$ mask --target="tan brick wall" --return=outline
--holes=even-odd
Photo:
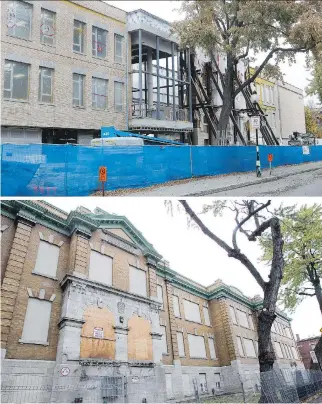
[[[91,238],[89,241],[93,246],[95,250],[100,251],[103,244],[104,246],[104,253],[109,256],[113,258],[113,268],[112,281],[114,287],[125,291],[129,291],[129,267],[132,266],[139,268],[145,271],[148,270],[145,257],[142,255],[138,257],[125,251],[121,249],[111,245],[103,241],[103,234],[102,230],[98,230],[93,233]],[[86,275],[88,275],[89,267],[89,260],[88,263]],[[147,277],[147,286],[148,284],[148,275]],[[90,254],[90,246],[88,251]]]
[[[60,249],[57,272],[57,278],[62,279],[68,266],[69,252],[69,238],[59,233],[38,224],[31,229],[29,243],[25,241],[27,243],[25,257],[19,255],[18,268],[16,262],[15,269],[16,272],[22,271],[19,286],[15,286],[15,291],[17,288],[17,297],[14,308],[10,330],[8,330],[7,359],[26,359],[55,360],[58,340],[58,324],[60,317],[62,299],[59,281],[38,275],[32,274],[36,261],[38,248],[40,241],[39,231],[43,234],[43,237],[48,239],[50,235],[54,235],[54,244],[64,241]],[[51,315],[48,334],[48,339],[49,345],[45,346],[19,343],[22,333],[28,301],[28,295],[27,288],[31,289],[34,296],[38,296],[40,289],[45,289],[45,299],[49,299],[54,293],[56,296],[52,304]],[[28,238],[28,230],[24,227],[20,232],[19,236]],[[10,256],[6,272],[6,278],[12,267],[10,263],[12,257]],[[23,248],[24,246],[22,237],[19,241]],[[17,254],[13,247],[11,254]]]
[[[69,1],[33,1],[32,35],[31,40],[26,40],[7,36],[7,7],[8,1],[1,1],[1,32],[2,40],[1,71],[1,83],[3,83],[4,61],[11,53],[30,58],[30,93],[28,102],[4,101],[2,93],[2,125],[90,129],[98,129],[102,126],[114,125],[120,129],[125,129],[126,121],[125,107],[126,97],[124,84],[124,111],[119,113],[114,111],[114,78],[125,80],[126,76],[125,56],[126,52],[126,42],[124,37],[124,64],[118,64],[114,62],[114,33],[126,33],[126,13],[99,1],[85,1],[75,4]],[[51,62],[55,63],[54,82],[54,101],[52,106],[38,103],[39,66],[41,61]],[[92,75],[96,73],[103,73],[108,75],[108,109],[103,111],[92,109]],[[44,45],[40,41],[41,7],[45,7],[54,6],[56,10],[56,21],[55,46]],[[92,56],[92,26],[96,23],[100,23],[108,26],[108,54],[107,59],[103,60]],[[85,108],[73,108],[72,103],[73,68],[81,68],[87,70],[85,81]],[[86,47],[85,56],[73,52],[72,48],[73,34],[73,20],[80,16],[87,20]],[[92,12],[89,8],[97,10]]]
[[[1,275],[1,284],[4,276],[5,270],[5,269],[7,265],[12,244],[16,230],[16,227],[13,219],[10,219],[2,215],[1,216],[1,228],[6,229],[3,231],[1,231],[1,269],[0,267]]]

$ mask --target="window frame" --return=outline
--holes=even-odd
[[[60,251],[60,247],[55,244],[50,243],[44,240],[40,240],[39,244],[38,245],[36,258],[32,272],[32,274],[41,276],[56,280],[57,278],[57,273],[59,265]],[[58,250],[57,258],[57,262],[56,267],[55,274],[51,274],[45,273],[40,270],[36,270],[39,257],[40,250],[42,245],[49,246],[56,249],[57,252]]]
[[[207,327],[211,327],[211,324],[209,311],[208,307],[203,306],[203,311],[204,321],[204,325],[209,326]],[[209,315],[208,316],[206,319],[205,312]],[[209,320],[209,322],[206,321]]]
[[[249,329],[250,328],[249,325],[248,315],[247,312],[243,311],[244,310],[237,309],[237,314],[239,326],[241,326],[241,327]],[[242,324],[242,318],[245,318],[246,320],[247,325]],[[241,315],[245,315],[244,317]]]
[[[49,10],[43,7],[41,7],[41,15],[40,36],[40,43],[44,45],[51,46],[55,47],[56,38],[55,34],[56,26],[56,12]],[[42,28],[41,28],[44,24],[44,21],[42,21],[46,18],[43,13],[44,12],[48,13],[52,15],[52,26],[53,34],[51,35],[47,35],[42,32]],[[42,39],[45,38],[52,38],[52,43],[47,43]]]
[[[162,355],[168,355],[168,350],[167,333],[167,327],[164,325],[160,325],[160,329],[162,330],[162,334],[161,341],[163,336],[164,338],[164,347],[163,345],[162,349],[166,348],[166,352],[162,352]]]
[[[29,102],[30,92],[30,64],[21,62],[14,61],[7,59],[5,59],[4,73],[3,92],[3,99],[9,101],[25,102]],[[27,69],[27,97],[26,99],[20,98],[13,98],[12,93],[13,95],[14,81],[14,64],[26,65]],[[5,88],[5,82],[6,64],[10,63],[10,88]],[[6,91],[10,91],[10,97],[6,97],[4,93]]]
[[[113,258],[105,254],[100,253],[99,251],[91,250],[90,253],[89,261],[88,274],[88,279],[93,282],[101,283],[103,285],[113,286]],[[92,261],[92,254],[99,254],[100,257],[104,259],[105,257],[110,260],[108,261],[111,263],[110,268],[110,273],[108,277],[110,278],[110,283],[102,282],[101,281],[96,279],[95,276],[93,278],[93,274],[97,274],[98,273],[97,268],[95,268],[91,265]],[[91,272],[92,269],[92,274]]]
[[[234,325],[238,325],[238,321],[235,309],[234,307],[230,305],[229,308],[230,314],[231,320],[232,318],[232,322]],[[232,314],[233,312],[233,316]]]
[[[199,304],[195,302],[191,302],[190,300],[184,299],[183,298],[184,314],[184,319],[187,321],[192,322],[198,324],[202,324],[202,322],[200,310],[200,306]],[[187,308],[185,304],[185,302],[192,305],[196,305],[198,309],[199,317],[198,321],[194,320],[191,319],[191,317],[189,318],[186,316],[189,315]],[[193,307],[195,306],[190,306]]]
[[[24,317],[23,327],[22,328],[21,337],[19,340],[20,343],[31,344],[48,346],[49,344],[48,338],[49,338],[50,323],[52,314],[52,302],[44,299],[40,299],[35,297],[28,297],[26,309]],[[42,303],[47,303],[47,307],[49,308],[48,326],[47,331],[46,341],[36,340],[32,340],[26,339],[26,336],[27,328],[25,332],[25,325],[29,322],[26,322],[28,311],[28,306],[29,308],[29,312],[31,309],[28,302],[35,301]],[[35,315],[38,313],[32,313]],[[30,313],[29,316],[30,318]]]
[[[124,36],[115,33],[114,36],[114,62],[118,64],[123,64],[123,57],[124,49],[123,51],[124,41]],[[121,56],[117,55],[116,51],[117,47],[117,39],[120,39],[121,49]],[[119,58],[118,60],[116,59]]]
[[[103,29],[93,25],[92,28],[92,56],[96,58],[103,59],[107,59],[108,55],[108,30]],[[98,32],[99,30],[105,33],[106,33],[106,40],[104,45],[103,43],[103,47],[105,48],[105,56],[99,56],[98,53],[97,49],[98,39]],[[95,37],[95,41],[94,41],[93,40],[93,36]],[[96,44],[94,48],[94,42]]]
[[[177,331],[176,334],[177,338],[178,352],[180,358],[186,357],[186,353],[184,341],[184,336],[183,332],[179,331]],[[181,336],[180,339],[182,336],[182,341],[183,353],[180,353],[179,347],[179,343],[178,334],[182,335]]]
[[[148,288],[147,276],[147,272],[143,270],[132,265],[130,265],[129,268],[129,292],[140,296],[148,297],[148,293],[147,286]],[[137,291],[135,291],[131,290],[131,286],[133,286],[133,282],[131,282],[131,270],[133,274],[135,269],[135,271],[140,271],[144,273],[145,281],[145,285],[144,294],[140,293]]]
[[[216,360],[218,359],[217,357],[215,345],[215,338],[213,337],[208,337],[209,351],[210,355],[210,359],[212,360]],[[211,344],[212,344],[213,349],[214,357],[212,357],[212,352],[210,348]]]
[[[244,336],[243,341],[244,339],[243,344],[245,348],[246,357],[249,358],[254,358],[258,357],[256,355],[256,351],[254,341],[250,338],[245,338]],[[251,344],[251,345],[253,349],[254,353],[254,355],[251,355],[247,352],[247,348],[246,341],[248,344],[250,340]]]
[[[245,355],[245,351],[242,340],[242,337],[238,336],[236,336],[237,346],[239,356],[245,358],[243,357],[247,357]],[[238,342],[239,340],[240,344],[239,346]],[[242,354],[241,352],[242,350]]]
[[[114,111],[120,113],[124,112],[124,107],[123,103],[124,97],[124,82],[114,81]],[[117,92],[116,90],[118,85],[120,86],[121,92],[121,104],[117,104],[116,101],[116,96]],[[121,109],[118,109],[119,106],[121,106]]]
[[[75,73],[73,73],[73,99],[72,106],[75,108],[85,108],[85,78],[86,76],[81,74]],[[74,95],[74,88],[75,76],[79,77],[78,78],[78,85],[81,81],[82,85],[82,101],[83,101],[82,105],[75,105],[74,102],[76,99]],[[78,91],[78,95],[79,97],[81,93],[80,90],[81,90],[79,87]],[[81,98],[76,98],[80,101]]]
[[[187,333],[188,344],[189,350],[189,355],[190,359],[208,359],[207,354],[205,341],[205,337],[202,335],[196,335],[191,333]],[[192,344],[190,344],[189,336],[190,337],[196,337],[201,338],[203,339],[204,355],[206,356],[192,356],[191,353],[191,348]]]
[[[38,102],[40,103],[49,104],[53,104],[54,102],[54,69],[52,68],[48,68],[43,66],[39,66],[39,81],[38,98]],[[42,92],[43,86],[43,77],[44,75],[42,74],[44,70],[48,70],[51,72],[51,76],[47,76],[45,77],[50,77],[51,83],[51,92],[50,97],[51,95],[51,100],[49,101],[45,101],[42,99],[42,96],[49,96],[49,94],[45,94]]]
[[[73,41],[72,48],[74,53],[86,55],[86,51],[85,53],[86,47],[86,23],[85,23],[82,21],[75,19],[73,21]],[[74,42],[75,29],[77,29],[81,32],[80,39],[80,43],[78,44]],[[81,28],[79,28],[75,27],[75,22],[79,23],[81,26]],[[79,51],[74,49],[75,46],[79,46],[80,48],[80,50]]]
[[[103,111],[108,109],[108,81],[109,80],[96,77],[92,77],[92,108],[94,109],[101,110]],[[97,84],[93,84],[97,81],[100,81],[105,83],[105,95],[97,93]],[[97,107],[98,97],[104,97],[105,99],[105,104],[104,109],[98,106]],[[96,105],[94,105],[93,95],[95,98],[96,96]],[[94,85],[95,89],[96,89],[94,94],[93,92],[93,85]]]
[[[9,33],[9,29],[14,28],[18,25],[16,24],[11,27],[8,26],[9,22],[9,6],[8,4],[7,11],[7,34],[8,36],[17,38],[30,41],[32,40],[32,32],[33,26],[32,22],[33,18],[33,5],[25,2],[24,1],[12,0],[11,3],[13,3],[14,7],[13,13],[14,11],[15,15],[17,15],[17,11],[16,9],[18,4],[23,6],[28,9],[29,7],[29,27],[30,25],[29,32],[29,36],[28,38]]]
[[[175,306],[175,304],[173,303],[173,307],[174,314],[176,318],[181,318],[180,302],[179,296],[173,295],[172,297],[173,301],[174,302],[175,299],[177,299],[178,305],[178,310],[179,316],[177,316],[174,308]]]

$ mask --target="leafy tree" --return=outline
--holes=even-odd
[[[310,107],[306,106],[305,109],[305,119],[306,129],[307,133],[310,133],[317,134],[318,130],[317,122],[316,117],[313,110]]]
[[[286,308],[292,311],[307,297],[316,297],[322,313],[322,290],[321,286],[322,266],[322,205],[315,204],[311,206],[304,205],[299,208],[294,207],[275,209],[275,215],[280,218],[282,231],[284,238],[284,258],[285,262],[280,299]],[[271,238],[269,234],[260,237],[260,244],[263,250],[262,258],[267,264],[271,265],[273,253]]]
[[[233,101],[240,91],[254,81],[261,72],[266,76],[273,78],[282,78],[279,66],[281,62],[287,61],[291,64],[296,62],[295,55],[299,52],[305,52],[308,60],[313,54],[317,60],[321,54],[322,28],[322,2],[318,0],[281,0],[277,1],[263,0],[188,0],[182,2],[180,11],[186,17],[181,21],[176,21],[173,25],[173,29],[178,33],[182,45],[194,48],[200,48],[209,54],[214,65],[216,65],[215,52],[227,55],[227,68],[224,75],[219,75],[221,84],[223,88],[223,103],[219,120],[219,130],[225,129],[229,121],[229,116],[233,107]],[[255,69],[255,73],[240,85],[235,83],[236,66],[241,59],[249,58],[251,54],[256,55],[262,51],[265,55],[264,61]]]
[[[319,100],[322,104],[322,56],[319,61],[315,61],[313,71],[313,77],[309,85],[306,90],[307,94],[310,95],[317,95],[319,99]]]
[[[200,215],[195,213],[186,200],[179,200],[179,206],[183,207],[188,219],[188,224],[193,224],[215,243],[220,247],[227,252],[228,256],[237,260],[246,267],[263,291],[264,296],[263,305],[259,312],[258,319],[258,354],[260,371],[263,372],[272,370],[275,356],[271,340],[271,327],[276,317],[276,305],[281,281],[283,277],[283,269],[284,265],[283,252],[283,240],[280,223],[280,219],[275,215],[270,213],[267,209],[271,204],[270,200],[265,203],[261,203],[254,200],[236,201],[218,200],[208,205],[204,205],[202,213],[212,212],[215,217],[219,216],[228,209],[234,212],[236,225],[232,230],[231,246],[223,240],[216,234],[201,220]],[[239,234],[244,235],[250,242],[254,242],[267,231],[270,237],[269,244],[272,250],[272,259],[268,279],[264,280],[258,269],[240,249],[238,245],[238,238]],[[166,201],[166,206],[173,212],[172,201]]]

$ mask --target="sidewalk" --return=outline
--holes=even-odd
[[[238,173],[208,177],[202,177],[170,182],[145,188],[135,189],[125,189],[106,192],[105,195],[114,196],[122,195],[131,196],[165,196],[169,197],[190,196],[202,196],[224,191],[239,188],[256,184],[270,182],[293,175],[310,171],[314,171],[322,168],[322,162],[315,162],[298,165],[282,166],[273,169],[271,176],[268,169],[262,170],[262,177],[257,178],[255,172]],[[100,191],[94,195],[103,195]]]

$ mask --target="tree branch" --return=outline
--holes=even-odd
[[[200,219],[185,200],[178,200],[184,208],[186,212],[194,222],[198,225],[202,232],[206,235],[227,252],[229,257],[235,258],[241,262],[249,271],[253,276],[259,285],[264,291],[266,283],[265,282],[256,268],[248,258],[238,250],[232,248],[225,242],[208,229],[208,228]]]
[[[255,241],[256,239],[256,237],[260,236],[265,230],[269,228],[271,224],[272,218],[264,222],[252,233],[248,236],[249,241]]]
[[[234,93],[233,95],[234,99],[239,93],[241,91],[251,83],[255,81],[256,77],[257,78],[264,68],[273,55],[278,52],[293,52],[297,53],[302,52],[306,52],[311,49],[309,48],[305,48],[301,47],[297,48],[285,48],[277,47],[279,48],[272,49],[259,67],[254,74],[254,75],[249,78],[241,85],[238,88]]]

